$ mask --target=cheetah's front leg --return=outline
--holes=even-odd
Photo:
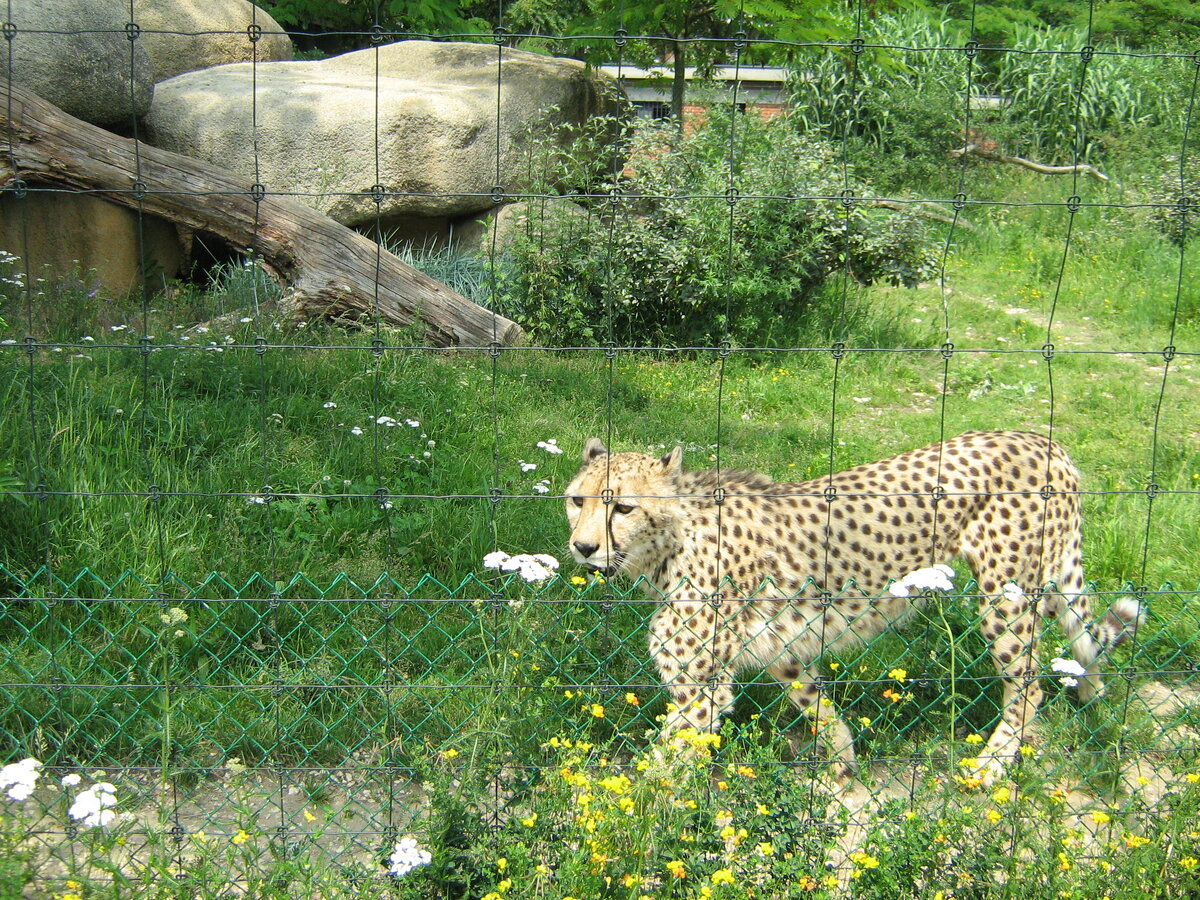
[[[670,694],[673,707],[668,711],[659,739],[666,739],[679,729],[692,728],[700,732],[714,732],[719,729],[721,716],[734,704],[733,663],[736,656],[736,642],[726,629],[718,626],[717,612],[710,603],[697,598],[677,600],[664,604],[655,615],[650,629],[650,653]]]

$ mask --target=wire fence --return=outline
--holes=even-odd
[[[653,310],[630,317],[625,297],[647,287],[624,264],[620,245],[657,197],[631,190],[640,161],[608,150],[589,183],[554,189],[546,173],[511,166],[506,78],[521,39],[497,20],[493,35],[363,33],[374,89],[358,113],[375,134],[369,185],[341,181],[282,189],[264,175],[263,90],[262,26],[201,37],[243,40],[249,90],[230,103],[251,121],[250,141],[220,165],[238,173],[253,214],[248,240],[224,268],[223,292],[198,293],[154,277],[146,203],[175,190],[147,160],[142,120],[132,110],[120,125],[135,160],[126,190],[36,180],[30,158],[44,154],[14,98],[22,41],[79,34],[69,22],[29,29],[9,9],[3,214],[14,245],[4,308],[5,446],[0,547],[0,738],[7,761],[36,755],[56,777],[102,771],[129,810],[120,867],[132,872],[163,845],[182,873],[195,857],[195,836],[262,835],[279,854],[313,847],[350,881],[383,877],[388,852],[407,834],[434,844],[442,794],[456,787],[477,845],[498,846],[507,825],[528,817],[574,743],[586,747],[574,767],[634,765],[674,708],[646,645],[663,591],[569,567],[562,502],[588,433],[609,447],[706,460],[721,492],[748,466],[800,483],[781,494],[817,502],[829,535],[835,473],[876,457],[946,439],[994,414],[990,429],[1037,430],[1064,445],[1082,469],[1084,556],[1110,559],[1090,593],[1096,616],[1119,600],[1139,602],[1147,618],[1101,665],[1108,696],[1080,705],[1064,687],[1079,676],[1051,666],[1071,648],[1047,618],[1040,650],[1026,640],[1027,674],[1047,695],[1008,749],[1016,769],[1059,793],[1085,857],[1120,839],[1105,808],[1133,834],[1191,802],[1181,788],[1199,749],[1194,551],[1200,465],[1192,416],[1195,289],[1187,243],[1193,197],[1187,171],[1196,59],[1093,45],[1015,50],[966,43],[914,45],[875,34],[860,8],[848,39],[790,43],[735,32],[692,41],[725,49],[729,83],[700,95],[725,147],[722,187],[666,197],[713,219],[724,236],[720,302],[689,323],[693,341],[664,339]],[[1013,675],[997,672],[979,623],[996,601],[961,570],[905,627],[851,648],[823,638],[816,710],[788,704],[797,686],[772,659],[747,674],[711,772],[691,785],[711,801],[774,803],[787,791],[808,791],[788,813],[819,839],[793,836],[785,849],[845,885],[871,867],[868,839],[890,803],[934,821],[978,803],[980,744],[1009,710]],[[492,186],[459,194],[505,204],[585,208],[569,237],[613,287],[573,339],[505,346],[504,324],[555,306],[572,277],[532,284],[528,306],[503,305],[506,254],[495,229],[486,232],[474,270],[491,316],[492,341],[433,343],[421,325],[389,326],[385,200],[445,198],[387,184],[383,173],[395,135],[381,122],[383,49],[399,38],[471,43],[493,58]],[[742,210],[767,205],[818,210],[848,235],[866,210],[899,210],[934,241],[920,302],[879,287],[921,339],[893,344],[854,319],[861,278],[844,243],[823,289],[831,317],[804,346],[735,335]],[[1006,52],[1047,59],[1068,103],[1069,173],[1052,183],[996,178],[997,162],[964,152],[948,162],[956,190],[942,197],[879,196],[858,179],[865,160],[888,147],[855,142],[889,71],[931,69],[956,98],[953,143],[987,145],[989,74]],[[288,319],[283,297],[258,266],[269,257],[269,202],[281,197],[373,208],[370,301],[357,323]],[[1174,184],[1158,199],[1091,180],[1094,68],[1115,58],[1192,73],[1169,108],[1182,124]],[[793,53],[793,115],[826,116],[825,191],[774,191],[746,167],[746,122],[736,114],[755,52]],[[124,307],[80,273],[40,273],[29,266],[43,200],[96,194],[132,209],[141,288]],[[1179,229],[1172,262],[1143,287],[1151,313],[1131,324],[1088,288],[1097,253],[1117,243],[1120,216],[1165,217]],[[1057,217],[1057,249],[1028,248],[1040,290],[959,316],[959,298],[984,280],[970,258],[986,219],[993,248],[1022,238],[1005,216],[1031,227]],[[854,735],[863,780],[835,802],[821,702],[832,699]],[[607,46],[618,85],[658,37],[621,31],[553,40]],[[562,555],[563,567],[531,580],[483,565],[488,551]],[[46,812],[31,833],[39,855],[67,861],[78,826]],[[807,74],[829,64],[842,69],[842,106],[799,108]],[[831,606],[888,594],[829,582],[818,567],[794,594]],[[143,24],[131,2],[127,37],[131,109],[142,41],[172,31]],[[704,603],[738,588],[716,502],[718,590],[698,589]],[[936,514],[947,460],[938,452],[930,547],[950,524]],[[1007,810],[992,794],[995,832],[1023,847]],[[980,367],[1019,360],[1029,374],[1014,385]],[[859,491],[862,501],[915,497],[919,490]],[[1051,508],[1040,481],[1013,494]],[[1104,438],[1122,448],[1119,462],[1092,448]],[[608,491],[601,509],[642,495]],[[684,626],[716,649],[720,632]],[[880,411],[862,389],[893,392]],[[798,477],[777,467],[789,451]],[[1175,858],[1193,859],[1179,835]],[[752,486],[747,503],[773,495]]]

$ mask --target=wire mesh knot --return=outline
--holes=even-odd
[[[248,38],[251,43],[256,43],[260,41],[262,37],[263,31],[262,27],[255,22],[251,22],[246,29]]]
[[[731,343],[728,339],[724,339],[718,343],[717,354],[718,358],[723,360],[728,358],[731,354]]]
[[[265,185],[255,182],[257,183],[252,184],[249,191],[249,196],[254,203],[260,203],[265,199],[266,193]]]
[[[855,205],[855,196],[853,190],[849,188],[847,188],[840,192],[842,207],[848,211]]]
[[[830,349],[832,357],[836,360],[839,360],[844,357],[846,349],[845,343],[841,341],[837,341],[832,344]]]
[[[1150,480],[1145,489],[1145,492],[1149,500],[1154,500],[1160,491],[1160,487],[1158,483]]]
[[[370,27],[370,35],[369,39],[371,44],[376,46],[383,43],[385,39],[385,33],[382,25],[377,22]]]
[[[134,199],[140,202],[145,198],[147,191],[147,186],[145,182],[139,179],[133,182],[132,189],[132,195]]]
[[[943,358],[949,360],[952,356],[954,352],[954,344],[950,341],[946,341],[942,346],[940,351]]]
[[[1168,345],[1162,349],[1163,360],[1169,363],[1174,359],[1176,352],[1176,347],[1173,345]]]
[[[615,359],[617,355],[617,346],[615,341],[609,340],[604,343],[604,357],[609,360]]]
[[[489,500],[493,505],[499,503],[503,495],[503,490],[498,487],[491,487],[488,492],[489,496]]]
[[[381,337],[375,336],[371,342],[372,354],[377,357],[381,357],[384,353],[385,347],[385,343]]]
[[[152,352],[152,338],[148,335],[143,335],[139,338],[140,352],[143,355],[147,355]]]
[[[141,29],[139,25],[135,22],[130,22],[125,24],[124,29],[128,40],[135,41],[140,37]]]
[[[1065,205],[1069,212],[1074,213],[1078,211],[1082,204],[1082,198],[1078,195],[1071,195],[1067,200]]]
[[[32,355],[36,352],[38,344],[37,343],[37,339],[31,335],[26,335],[23,340],[28,355]]]
[[[1053,357],[1055,353],[1055,347],[1053,343],[1048,342],[1041,347],[1041,354],[1045,360],[1050,361]]]
[[[936,484],[931,490],[932,503],[936,506],[943,500],[945,499],[946,493],[945,487],[940,484]]]
[[[178,844],[183,842],[186,837],[186,831],[180,824],[176,823],[169,829],[168,833],[172,841]]]
[[[503,25],[497,25],[493,30],[493,42],[498,46],[504,45],[507,39],[508,31]]]
[[[860,36],[854,38],[850,43],[850,49],[856,56],[862,54],[866,48],[864,39]]]
[[[614,502],[614,491],[609,487],[605,487],[599,494],[603,504],[610,504]]]
[[[619,27],[614,33],[614,45],[618,48],[622,48],[626,45],[628,37],[628,31],[623,27]]]
[[[724,487],[719,484],[713,491],[713,495],[714,503],[719,506],[723,504],[727,497],[727,493]]]
[[[22,178],[16,177],[5,190],[10,192],[18,199],[24,199],[27,194],[27,184]]]
[[[966,194],[960,191],[955,194],[953,198],[953,207],[956,211],[960,211],[965,208],[967,199]]]
[[[1090,62],[1094,55],[1096,48],[1092,45],[1088,44],[1080,49],[1080,54],[1081,60],[1085,63]]]
[[[1044,501],[1048,501],[1053,497],[1056,492],[1053,486],[1049,482],[1040,489],[1040,496]]]
[[[267,352],[267,339],[261,335],[257,335],[254,340],[256,349],[255,351],[257,355],[262,356]]]
[[[15,37],[17,35],[18,29],[16,24],[10,21],[5,21],[0,28],[5,39],[11,42]]]
[[[504,201],[506,194],[506,188],[502,185],[498,184],[493,187],[491,198],[494,204],[500,205]]]
[[[492,340],[487,346],[487,352],[488,356],[494,359],[498,358],[500,356],[501,346],[498,340]]]
[[[837,498],[837,487],[831,483],[826,485],[823,491],[823,496],[827,503],[831,503]]]
[[[725,194],[727,203],[732,207],[737,203],[740,197],[740,191],[736,186],[730,185],[726,190]]]
[[[972,61],[977,57],[980,46],[980,42],[974,39],[969,39],[963,47],[965,59]]]
[[[147,502],[152,504],[160,502],[162,496],[161,487],[154,483],[152,483],[146,488],[147,498]]]

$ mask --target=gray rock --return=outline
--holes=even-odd
[[[520,139],[533,119],[550,111],[553,122],[580,122],[597,113],[616,111],[612,82],[576,61],[505,49],[497,110],[497,47],[478,44],[404,41],[319,61],[262,63],[255,70],[243,63],[185,74],[158,84],[153,106],[146,120],[148,140],[164,148],[204,159],[254,179],[257,146],[259,180],[269,192],[292,192],[345,225],[374,224],[377,210],[370,188],[377,184],[385,188],[377,212],[384,223],[416,217],[452,218],[491,209],[496,185],[511,193],[522,189],[524,168]],[[259,129],[250,127],[255,110]]]
[[[11,0],[11,22],[17,29],[12,41],[13,80],[76,117],[103,127],[131,125],[134,116],[143,114],[150,108],[154,82],[150,55],[141,37],[131,41],[125,27],[129,21],[129,4],[120,0]]]
[[[226,64],[256,60],[260,62],[292,59],[293,49],[291,39],[270,15],[247,0],[160,0],[154,3],[139,3],[135,8],[138,23],[143,30],[142,38],[152,60],[156,82],[184,73]],[[253,24],[261,29],[259,40],[252,43],[248,29]]]

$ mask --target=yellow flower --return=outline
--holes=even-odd
[[[758,803],[756,809],[757,814],[766,816],[770,814],[770,810],[765,804]]]
[[[722,791],[729,789],[729,783],[723,780],[717,781],[717,788]]]
[[[758,844],[756,849],[761,856],[766,857],[774,856],[775,848],[772,842],[763,842]]]
[[[902,668],[893,668],[888,673],[888,677],[902,683],[907,679],[907,671]]]
[[[625,703],[635,706],[640,706],[640,701],[636,694],[628,692],[624,696]]]
[[[720,830],[719,835],[722,839],[727,841],[733,839],[736,835],[736,831],[732,825],[726,825]]]
[[[726,867],[718,870],[711,875],[711,880],[714,885],[731,884],[735,884],[735,878],[732,871]]]
[[[968,744],[977,745],[984,742],[984,738],[980,735],[976,733],[973,733],[966,736],[965,740]]]
[[[567,699],[572,699],[575,697],[575,693],[568,689],[564,691],[564,697]]]
[[[993,792],[992,797],[993,802],[1000,804],[1007,803],[1011,798],[1011,791],[1006,787],[1000,787]]]
[[[1109,823],[1111,820],[1110,816],[1106,813],[1102,811],[1096,810],[1091,813],[1090,818],[1093,823],[1099,826]]]
[[[571,584],[578,586],[583,586],[587,584],[587,579],[582,576],[576,575],[572,576],[570,580]]]
[[[239,829],[235,835],[233,836],[231,840],[233,844],[238,845],[244,844],[250,840],[250,835],[243,829]]]
[[[1185,871],[1192,872],[1200,864],[1200,860],[1192,856],[1187,856],[1179,859],[1179,864]]]
[[[855,851],[850,854],[851,861],[865,869],[870,869],[877,868],[880,864],[879,859],[863,851]]]
[[[678,879],[682,879],[686,877],[686,870],[683,862],[679,860],[673,860],[666,863],[665,869],[674,877]]]
[[[994,824],[999,822],[1003,818],[1000,812],[993,808],[988,810],[985,814],[985,818],[990,822]]]
[[[506,871],[508,863],[507,859],[505,857],[501,857],[496,860],[496,867],[499,872],[503,873]]]
[[[642,881],[642,877],[637,874],[625,874],[622,879],[622,883],[627,888],[638,887]]]
[[[317,817],[309,810],[306,807],[303,811],[304,818],[307,822],[311,822],[316,821]]]
[[[752,779],[758,777],[755,771],[752,767],[745,765],[739,765],[737,768],[737,773],[743,777]]]
[[[1195,784],[1200,782],[1200,774],[1196,773],[1188,773],[1185,777],[1188,783]]]
[[[531,828],[535,826],[538,818],[538,812],[534,812],[530,816],[520,820],[523,826]]]
[[[590,712],[593,717],[598,718],[605,718],[605,709],[603,705],[594,702],[590,707]]]
[[[1135,849],[1151,843],[1150,839],[1143,836],[1130,833],[1126,833],[1123,837],[1124,844],[1131,849]]]
[[[440,753],[443,759],[450,760],[454,759],[459,755],[459,751],[452,747],[442,750]]]
[[[1028,744],[1024,744],[1019,747],[1019,752],[1026,757],[1032,757],[1036,752],[1034,747]]]

